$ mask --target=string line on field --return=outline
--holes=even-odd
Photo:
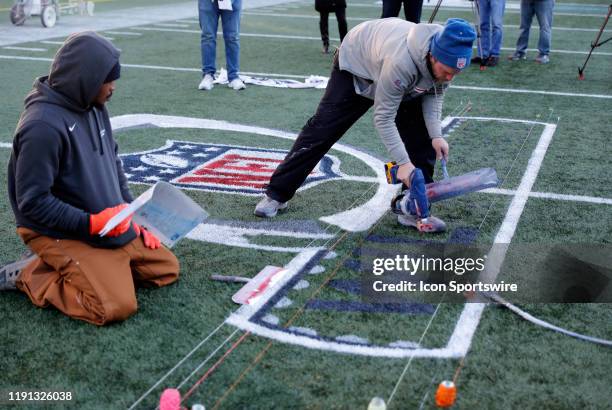
[[[500,186],[506,181],[510,174],[510,173],[514,166],[527,141],[532,133],[536,123],[533,123],[528,132],[518,152],[510,166],[510,168]],[[461,359],[457,367],[453,376],[453,381],[456,385],[460,374],[465,364],[466,359],[467,355],[467,350],[466,353]],[[548,117],[545,122],[548,124],[552,117],[554,110],[550,108]],[[509,238],[508,245],[511,240],[511,235]],[[528,195],[526,195],[525,202],[528,198]],[[558,124],[559,119],[558,117],[557,124]],[[499,265],[498,269],[502,267]],[[539,113],[537,117],[540,117]],[[489,209],[486,213],[488,214]],[[499,231],[501,232],[502,227]],[[535,178],[534,181],[535,183]],[[518,224],[518,219],[517,222]]]
[[[514,158],[500,186],[506,181],[512,170],[517,160],[532,132],[537,122],[533,122],[528,132]],[[389,406],[412,362],[414,357],[414,352],[410,357],[394,387],[387,401],[387,406]],[[489,205],[481,222],[479,225],[478,230],[480,230],[484,224],[497,198],[493,198]],[[425,336],[433,320],[432,316],[420,339],[418,345],[422,344],[422,340]],[[433,316],[436,316],[439,307],[446,294],[446,290],[443,294],[441,299],[437,306]],[[420,405],[422,406],[428,395],[427,392]],[[464,355],[459,365],[461,366],[464,363],[465,357]],[[552,114],[552,109],[549,114],[549,121]]]
[[[226,321],[223,321],[201,341],[185,356],[171,369],[163,376],[127,409],[132,410],[145,398],[152,392],[168,377],[177,369],[202,346],[223,327]]]
[[[204,374],[204,376],[193,385],[191,387],[184,397],[185,398],[192,394],[196,390],[198,386],[202,384],[216,368],[220,366],[227,356],[241,343],[251,334],[247,331],[223,357],[210,369]],[[378,183],[378,182],[369,185],[353,202],[350,206],[351,208],[365,197]],[[326,241],[321,247],[325,248],[331,241],[336,239],[336,235],[343,229],[338,227],[337,227],[336,231],[332,237],[326,240]],[[332,250],[334,248],[343,240],[348,236],[349,232],[345,232],[328,250]],[[181,386],[204,365],[202,364],[181,384]],[[317,239],[313,239],[305,248],[306,249],[312,248]],[[333,226],[330,224],[324,229],[323,233],[325,233]],[[222,398],[223,398],[233,390],[228,389]],[[266,353],[258,355],[258,362],[263,356]],[[244,376],[247,372],[243,371]],[[247,370],[251,368],[250,365]],[[236,386],[238,383],[234,382]]]
[[[213,410],[218,409],[222,402],[231,394],[244,378],[263,358],[271,347],[273,342],[271,340],[259,353],[251,363],[247,366],[218,400],[213,407]],[[344,264],[344,263],[350,256],[350,254],[339,261],[334,269],[326,278],[322,283],[306,300],[311,300],[328,284]],[[361,246],[367,237],[378,225],[382,221],[389,210],[387,210],[379,219],[367,232],[359,242],[357,246]],[[284,326],[290,326],[305,310],[306,305],[305,302]],[[458,111],[462,116],[471,109],[471,104],[469,101],[464,107],[460,106],[464,103],[460,102],[458,106],[453,111]],[[349,232],[345,232],[342,236],[336,240],[334,244],[330,246],[329,250],[334,249],[348,236]],[[372,184],[362,193],[358,199],[354,201],[351,207],[367,194],[376,184]],[[327,240],[325,245],[331,242],[335,236]],[[439,308],[440,304],[438,304],[433,316],[435,316]],[[336,234],[343,229],[338,228]],[[433,319],[432,316],[430,323]]]
[[[513,169],[519,157],[531,135],[534,129],[538,122],[534,122],[529,129],[511,164],[500,184],[498,188],[502,189]],[[486,212],[484,217],[478,228],[479,231],[481,229],[487,217],[493,206],[496,202],[496,197],[494,197],[489,206]],[[549,114],[548,121],[552,115],[552,109]],[[540,117],[539,113],[536,118]]]
[[[236,329],[211,353],[191,372],[187,377],[176,386],[176,389],[179,389],[184,386],[185,383],[205,365],[221,348],[225,345],[238,333],[239,329]]]
[[[212,367],[208,369],[206,373],[183,395],[181,399],[181,403],[185,401],[210,375],[214,372],[237,347],[250,335],[250,331],[246,331],[223,355]],[[236,331],[240,331],[237,328]]]
[[[414,352],[410,357],[405,366],[403,370],[395,384],[387,400],[387,407],[389,407],[398,389],[414,358]],[[421,345],[429,329],[439,310],[446,293],[446,290],[442,295],[442,296],[436,307],[436,308],[419,339],[418,344]]]

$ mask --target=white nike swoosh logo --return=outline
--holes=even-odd
[[[75,129],[76,125],[76,123],[73,124],[73,125],[69,127],[69,131],[71,132]]]

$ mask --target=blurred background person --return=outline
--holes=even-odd
[[[240,52],[240,41],[239,41],[242,0],[198,0],[199,20],[201,32],[202,79],[198,87],[201,90],[211,90],[214,84],[216,69],[216,45],[218,22],[221,17],[229,85],[233,90],[241,90],[246,88],[238,73],[240,64],[239,56]]]
[[[472,62],[480,64],[484,66],[494,67],[499,63],[500,51],[503,39],[503,20],[505,5],[505,0],[475,0],[479,9],[479,23],[481,35],[481,41],[477,56],[473,58]]]
[[[381,18],[398,17],[403,2],[404,8],[404,14],[406,20],[414,23],[420,23],[422,8],[423,0],[382,0],[383,6]]]
[[[319,27],[323,44],[322,53],[327,54],[329,53],[329,36],[328,23],[329,13],[334,12],[337,20],[340,39],[342,42],[347,32],[346,9],[346,0],[315,0],[315,9],[320,15]]]
[[[529,34],[534,14],[536,15],[540,28],[538,46],[538,54],[535,59],[536,63],[545,64],[549,63],[549,55],[551,44],[551,35],[553,16],[554,0],[521,0],[521,20],[518,41],[517,39],[516,49],[513,55],[509,57],[509,60],[514,61],[522,60],[526,59],[526,50],[528,46]]]

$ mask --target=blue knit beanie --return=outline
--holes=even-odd
[[[457,69],[462,70],[469,66],[472,53],[473,42],[476,38],[476,33],[470,24],[466,20],[455,18],[448,19],[442,31],[437,33],[432,40],[430,50],[431,54],[440,62],[450,67]]]

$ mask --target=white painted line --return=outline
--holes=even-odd
[[[45,48],[38,48],[26,47],[10,46],[6,46],[2,49],[13,50],[26,51],[41,52],[45,52],[48,50]]]
[[[102,37],[109,41],[114,41],[114,38],[113,37],[103,36]]]
[[[537,90],[513,89],[490,87],[464,86],[451,84],[451,88],[479,91],[486,91],[514,93],[535,94],[563,96],[608,99],[612,99],[612,95],[592,94],[577,93],[557,92]],[[166,66],[132,64],[122,63],[123,67],[174,71],[193,72],[201,72],[201,69],[195,68],[170,67]],[[297,78],[303,79],[308,77],[310,74],[299,75],[291,74],[245,72],[240,71],[242,74],[261,77]],[[42,61],[51,62],[52,58],[20,56],[0,55],[0,59],[34,61]]]
[[[555,9],[554,14],[556,16],[586,17],[594,17],[605,18],[605,10],[601,14],[587,13],[580,13],[558,12]],[[471,2],[467,2],[462,5],[448,6],[443,7],[443,11],[454,11],[471,12]],[[374,8],[381,9],[381,4],[377,2],[367,3],[354,3],[350,2],[350,8]],[[506,14],[520,14],[518,1],[516,4],[506,3],[506,8],[504,12]],[[435,6],[431,3],[427,4],[423,4],[423,9],[433,9]],[[603,6],[601,5],[586,5],[580,4],[580,6]]]
[[[275,34],[253,33],[247,33],[241,32],[240,37],[269,38],[288,40],[320,41],[320,37],[314,36],[285,35]],[[166,32],[197,34],[201,33],[201,30],[180,29],[149,27],[139,27],[134,29],[145,31]],[[550,53],[571,54],[586,55],[589,51],[560,50],[554,49]],[[612,56],[612,53],[594,51],[592,55]],[[500,50],[509,51],[514,51],[514,48],[503,48]],[[333,41],[339,41],[339,38],[329,38]],[[223,32],[219,31],[216,35],[221,36]],[[528,49],[528,51],[537,51],[534,49]]]
[[[378,178],[374,177],[363,176],[359,176],[343,175],[342,178],[343,180],[355,182],[375,183],[379,182]]]
[[[243,12],[242,15],[251,16],[273,17],[286,18],[311,19],[318,20],[319,16],[316,14],[303,14],[281,13],[252,12]],[[563,27],[557,27],[553,26],[551,30],[584,32],[599,32],[599,28],[585,28]],[[346,17],[347,21],[354,21],[361,22],[375,19],[377,17]],[[520,29],[519,25],[504,24],[504,29]],[[445,24],[445,21],[434,21],[435,24]],[[605,30],[605,32],[612,31],[612,30]],[[555,12],[555,16],[559,14]],[[605,17],[604,15],[599,17]]]
[[[0,59],[15,60],[36,61],[52,62],[53,60],[52,58],[38,57],[19,56],[1,55],[0,54]]]
[[[136,32],[118,31],[105,31],[106,34],[124,36],[141,36],[142,34],[143,33]]]
[[[579,195],[561,194],[546,192],[538,192],[537,191],[528,193],[530,198],[535,198],[557,200],[575,202],[582,202],[595,204],[612,205],[612,198],[598,197]],[[484,193],[512,196],[516,194],[515,190],[491,188],[481,191]]]
[[[514,123],[533,124],[537,124],[545,126],[550,124],[549,123],[531,120],[525,120],[509,118],[495,117],[465,116],[461,116],[453,117],[455,116],[450,116],[445,118],[448,122],[444,126],[449,123],[454,119],[458,119],[478,121],[492,121],[506,123]]]
[[[63,45],[64,43],[64,41],[59,41],[47,40],[43,40],[39,42],[42,44],[57,45]]]
[[[0,142],[0,148],[7,148],[12,149],[12,143]]]
[[[240,315],[233,314],[227,319],[226,323],[237,327],[243,330],[247,330],[254,334],[284,343],[301,346],[312,349],[364,356],[374,357],[403,358],[413,357],[418,358],[457,358],[462,357],[455,352],[447,348],[423,349],[416,349],[395,347],[369,346],[346,344],[336,341],[332,341],[312,338],[306,335],[300,335],[270,328],[252,323]]]
[[[299,40],[315,40],[320,41],[320,37],[312,36],[283,35],[277,34],[270,34],[248,33],[241,32],[240,37],[272,38],[276,39]],[[202,32],[200,30],[178,29],[165,28],[143,27],[139,27],[135,29],[144,31],[185,33],[192,34],[199,34]],[[335,41],[339,41],[339,38],[330,38],[330,40]],[[217,36],[222,36],[222,32],[221,31],[217,32]]]
[[[159,27],[178,28],[187,28],[191,26],[189,24],[171,23],[157,23],[153,25]]]
[[[536,90],[514,89],[503,88],[493,87],[485,87],[467,86],[453,85],[451,84],[451,88],[470,90],[481,91],[491,91],[498,92],[519,93],[531,94],[554,95],[559,96],[582,97],[597,98],[608,99],[612,99],[612,95],[593,94],[573,93],[559,92]]]
[[[556,124],[547,124],[543,131],[536,147],[532,152],[531,156],[518,188],[495,238],[493,246],[488,254],[483,275],[479,278],[488,283],[494,283],[500,271],[504,261],[508,247],[514,235],[525,206],[540,169],[556,128]],[[482,314],[486,305],[485,303],[467,303],[446,347],[462,357],[467,354]]]
[[[367,346],[342,343],[342,341],[317,339],[305,334],[301,335],[291,333],[278,329],[273,329],[253,323],[250,320],[280,289],[300,272],[316,253],[311,250],[306,250],[298,255],[284,267],[288,271],[281,279],[268,289],[251,305],[243,305],[227,319],[226,323],[251,332],[251,333],[284,343],[303,346],[307,348],[374,357],[404,358],[409,357],[429,357],[440,358],[459,357],[447,348],[437,349],[420,349],[380,346]]]
[[[253,229],[204,223],[199,225],[190,232],[187,236],[189,239],[229,246],[275,252],[299,253],[309,249],[324,249],[321,247],[301,247],[279,246],[263,245],[251,242],[249,238],[256,237],[283,237],[315,240],[319,239],[323,240],[333,238],[335,235],[284,231],[268,229]]]
[[[563,50],[555,49],[551,49],[550,52],[552,54],[570,54],[587,55],[590,53],[587,51]],[[612,56],[612,53],[608,52],[595,52],[595,51],[590,54],[595,55],[608,56]],[[505,51],[509,51],[514,52],[516,49],[513,47],[501,47],[500,50]],[[538,49],[533,49],[531,48],[526,50],[528,52],[538,52]],[[477,46],[474,46],[473,49],[477,49]]]

